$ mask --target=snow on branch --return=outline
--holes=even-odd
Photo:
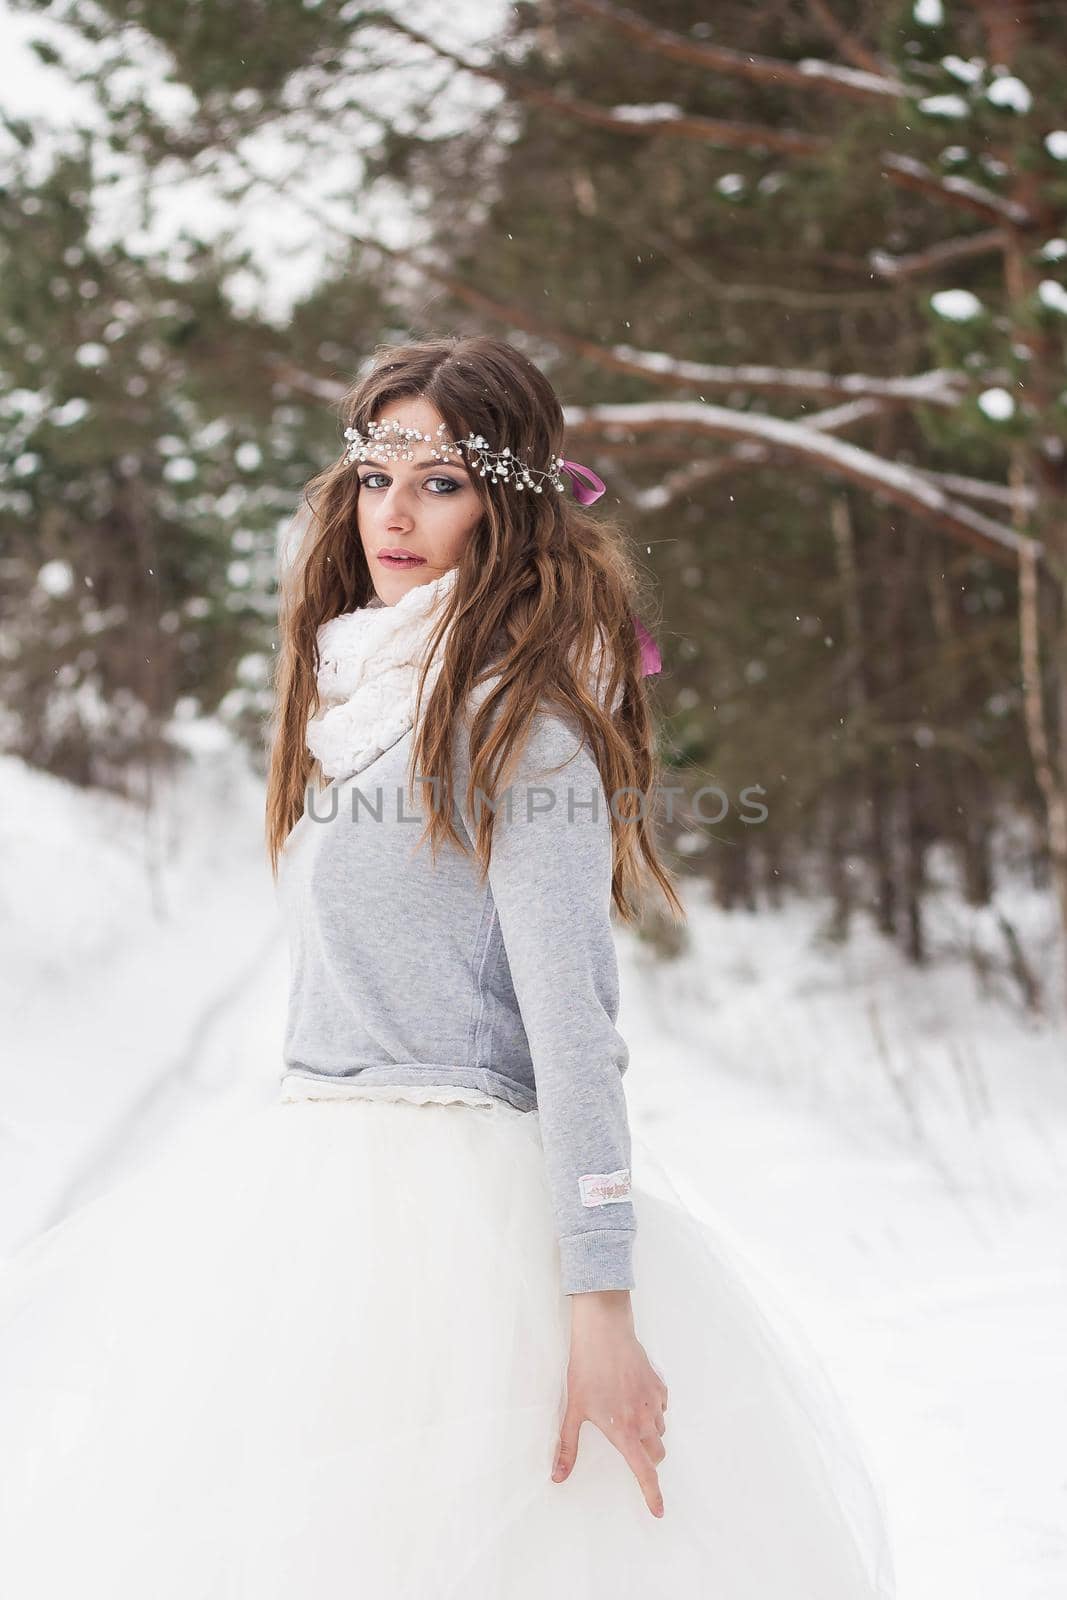
[[[735,472],[766,463],[774,454],[767,444],[750,439],[732,444],[722,456],[706,459],[691,459],[654,485],[630,489],[630,502],[642,511],[660,510],[683,494]],[[886,408],[883,402],[863,398],[815,413],[805,418],[804,426],[832,432],[844,429],[883,414]]]
[[[1008,484],[999,484],[954,473],[922,469],[929,480],[940,484],[951,493],[966,498],[973,498],[1003,505],[1011,509],[1035,510],[1039,504],[1039,496],[1031,486],[1024,484],[1014,487]]]
[[[954,499],[938,484],[910,465],[894,462],[803,423],[701,403],[668,401],[565,408],[565,422],[573,432],[595,433],[619,431],[634,434],[667,429],[682,429],[737,440],[755,440],[809,462],[831,477],[850,480],[922,517],[925,521],[974,546],[995,559],[1014,565],[1026,549],[1040,557],[1043,546],[1016,533],[1013,529]]]
[[[380,22],[463,71],[500,85],[517,99],[563,115],[580,122],[641,136],[660,131],[720,147],[775,151],[795,155],[818,154],[830,147],[826,137],[805,134],[795,130],[688,115],[672,104],[604,106],[537,85],[520,73],[498,66],[489,66],[460,56],[436,40],[394,17],[381,17]]]
[[[883,377],[860,374],[833,374],[824,371],[780,368],[761,364],[719,365],[682,359],[625,345],[586,346],[586,352],[606,365],[647,377],[653,381],[768,392],[812,394],[845,398],[870,397],[903,405],[916,402],[954,408],[959,403],[965,382],[962,374],[951,369],[936,369],[915,376]]]
[[[914,92],[898,80],[844,67],[818,59],[804,58],[797,63],[799,75],[810,84],[833,89],[842,93],[849,93],[867,98],[871,97],[899,99],[910,95]]]
[[[840,432],[850,427],[884,413],[886,407],[884,402],[870,398],[854,400],[811,414],[803,419],[803,426],[831,432]]]
[[[864,99],[900,99],[909,93],[905,85],[892,76],[871,70],[857,70],[816,59],[795,62],[752,54],[693,40],[652,23],[632,11],[611,4],[606,0],[567,0],[572,10],[601,22],[651,52],[716,73],[804,89],[823,88],[836,93]]]
[[[949,202],[975,211],[984,216],[994,216],[1020,227],[1031,225],[1035,220],[1026,208],[972,181],[956,175],[939,177],[918,160],[893,153],[885,153],[882,158],[883,171],[888,178],[904,187],[910,187],[927,193],[933,187],[940,191]]]
[[[615,127],[617,131],[640,133],[667,131],[673,136],[686,138],[724,148],[738,148],[753,151],[769,150],[792,155],[820,154],[829,147],[829,141],[822,136],[805,134],[794,130],[687,115],[676,106],[655,106],[623,105],[606,108],[545,92],[522,89],[518,91],[523,97],[533,99],[598,126]]]
[[[914,276],[937,270],[965,259],[971,259],[1005,250],[1010,240],[1010,234],[1002,227],[939,242],[921,251],[905,256],[894,256],[883,250],[873,250],[869,257],[871,268],[881,276],[890,279]]]

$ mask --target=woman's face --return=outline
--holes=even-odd
[[[413,460],[389,460],[384,454],[356,464],[360,483],[357,505],[358,530],[375,591],[385,605],[393,605],[415,586],[432,582],[457,563],[483,512],[469,469],[461,460],[432,461],[432,446],[414,441]],[[393,421],[435,439],[443,419],[427,400],[411,397],[384,406],[375,421]],[[382,552],[401,552],[423,558],[417,565],[391,565],[382,558]],[[448,440],[448,430],[439,437]]]

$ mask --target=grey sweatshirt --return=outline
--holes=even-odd
[[[630,1136],[622,1082],[629,1050],[618,1030],[619,976],[611,922],[612,839],[608,803],[595,761],[576,730],[555,713],[541,709],[509,784],[498,798],[488,882],[479,886],[477,861],[449,844],[432,865],[428,840],[415,849],[426,818],[405,796],[414,735],[411,729],[360,772],[313,792],[282,853],[278,890],[290,937],[291,986],[284,1042],[285,1071],[314,1078],[351,1078],[370,1084],[463,1084],[538,1115],[566,1293],[633,1287],[632,1248],[636,1224],[630,1192]],[[457,827],[471,839],[475,820],[464,804],[469,772],[465,722],[454,745]]]

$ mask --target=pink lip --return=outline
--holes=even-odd
[[[385,561],[400,559],[417,564],[425,564],[425,558],[419,557],[413,553],[398,549],[383,549],[378,552],[378,559]]]

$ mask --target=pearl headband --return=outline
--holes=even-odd
[[[605,491],[606,485],[591,469],[560,457],[554,458],[547,472],[532,468],[511,453],[510,446],[498,451],[491,450],[483,436],[472,433],[457,442],[439,437],[447,431],[444,422],[439,425],[436,437],[417,429],[406,428],[394,420],[368,423],[366,435],[354,428],[345,428],[344,437],[349,441],[344,458],[346,465],[364,461],[369,455],[382,456],[389,460],[415,460],[414,443],[430,445],[430,455],[443,461],[469,459],[481,476],[512,483],[520,490],[530,488],[536,493],[542,493],[545,479],[560,493],[567,488],[560,474],[565,471],[571,477],[573,493],[581,504],[591,504]],[[588,484],[579,482],[580,475],[588,480]]]

